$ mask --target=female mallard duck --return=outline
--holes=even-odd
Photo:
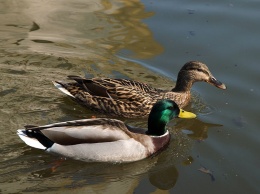
[[[130,118],[141,117],[147,117],[154,103],[161,99],[170,99],[176,102],[181,108],[186,106],[190,100],[191,94],[190,90],[194,82],[203,81],[222,89],[226,89],[224,84],[214,78],[206,65],[200,62],[192,61],[184,65],[179,72],[176,85],[171,91],[167,91],[155,88],[143,83],[136,81],[124,79],[96,78],[90,79],[86,79],[76,76],[67,76],[76,81],[72,83],[64,83],[56,81],[53,82],[56,87],[66,94],[72,97],[82,104],[93,110],[101,112]]]
[[[87,119],[64,122],[37,127],[33,126],[27,126],[26,129],[19,129],[17,133],[20,138],[28,145],[39,149],[43,149],[49,152],[59,154],[63,156],[79,160],[91,162],[130,162],[140,160],[150,156],[156,153],[166,147],[170,140],[170,136],[169,132],[166,128],[166,124],[175,117],[186,118],[196,118],[195,114],[179,109],[176,103],[170,100],[163,100],[156,103],[153,107],[149,115],[148,122],[148,130],[146,131],[143,129],[131,127],[119,120],[105,118]]]

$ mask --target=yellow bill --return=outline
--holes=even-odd
[[[185,111],[182,109],[180,109],[180,112],[178,116],[180,118],[196,118],[196,114],[195,114],[191,112]]]

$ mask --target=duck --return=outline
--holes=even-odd
[[[153,155],[166,148],[170,141],[170,134],[166,126],[169,121],[176,117],[183,118],[194,118],[197,116],[193,113],[181,110],[174,101],[166,99],[155,103],[148,117],[148,129],[144,129],[127,125],[122,121],[116,119],[106,118],[94,118],[77,120],[62,122],[41,126],[26,125],[24,129],[18,129],[17,132],[18,136],[29,146],[44,150],[47,152],[57,154],[65,157],[88,162],[109,162],[113,163],[132,162],[144,159]]]
[[[154,103],[162,99],[170,99],[176,102],[180,108],[187,106],[191,98],[191,91],[192,85],[196,82],[206,82],[220,89],[226,89],[226,85],[217,80],[212,74],[206,64],[198,61],[189,61],[179,71],[175,87],[171,90],[164,90],[150,86],[148,84],[137,81],[125,79],[99,78],[95,78],[89,79],[78,76],[68,76],[68,79],[73,80],[72,82],[53,81],[53,84],[61,91],[75,100],[82,105],[94,111],[106,114],[128,118],[143,118],[148,117],[150,111]]]

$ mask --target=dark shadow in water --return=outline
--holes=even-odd
[[[0,92],[0,97],[2,97],[9,94],[15,93],[17,90],[16,88],[11,88],[13,89],[7,89]]]
[[[54,42],[46,40],[35,39],[31,41],[34,41],[32,42],[41,43],[54,43]]]
[[[30,32],[35,31],[40,29],[40,26],[35,22],[33,22],[33,24],[30,30]]]
[[[149,174],[149,180],[151,184],[157,188],[161,189],[162,190],[168,190],[174,187],[177,181],[179,174],[175,166],[171,165],[173,166],[168,166],[158,171],[157,171],[150,173]]]

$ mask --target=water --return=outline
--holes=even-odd
[[[152,1],[123,1],[50,1],[12,0],[8,1],[0,1],[0,84],[0,118],[1,122],[0,153],[0,193],[44,192],[53,193],[203,193],[260,193],[259,180],[259,126],[259,99],[260,93],[258,84],[260,71],[258,50],[260,42],[259,10],[260,4],[256,1],[176,1]],[[166,89],[171,88],[182,65],[189,60],[199,60],[206,63],[215,77],[226,84],[227,90],[223,91],[204,83],[196,83],[193,88],[193,100],[186,109],[195,112],[199,117],[194,120],[176,120],[170,123],[169,127],[173,136],[169,148],[157,156],[138,162],[126,164],[91,164],[60,158],[26,146],[16,135],[16,130],[27,124],[35,124],[40,125],[74,119],[87,118],[97,114],[83,108],[60,93],[52,84],[51,80],[64,80],[67,75],[98,76],[129,78],[146,82],[154,86]],[[145,121],[128,120],[124,121],[145,127]],[[211,171],[212,175],[198,171],[203,167]]]

